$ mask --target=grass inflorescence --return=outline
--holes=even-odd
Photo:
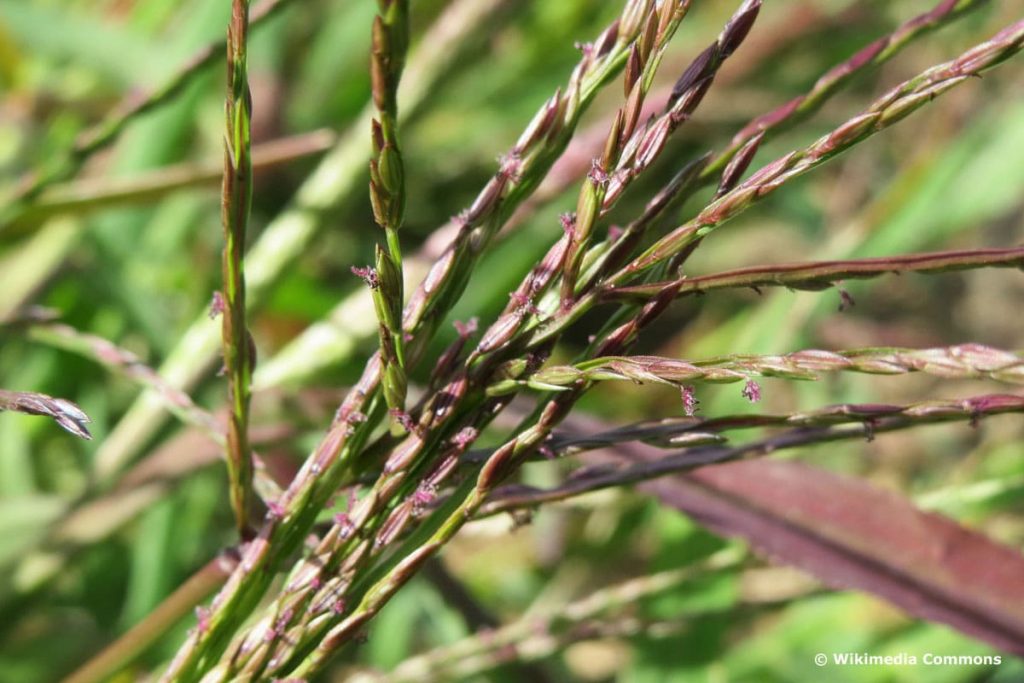
[[[882,231],[877,243],[864,226],[926,205],[906,198],[942,146],[924,139],[885,199],[859,210],[880,184],[859,176],[857,149],[880,155],[878,140],[949,104],[954,122],[939,127],[953,146],[971,97],[998,101],[1003,83],[978,81],[1024,49],[1024,21],[1010,18],[984,38],[958,20],[969,15],[1002,17],[982,0],[943,0],[917,17],[858,28],[856,45],[813,45],[796,78],[777,74],[818,21],[834,32],[838,19],[822,9],[785,21],[785,9],[747,0],[721,11],[685,0],[625,0],[576,47],[575,63],[520,25],[531,20],[555,36],[558,11],[545,5],[535,17],[502,0],[454,0],[440,11],[403,0],[379,0],[320,26],[316,9],[281,0],[230,0],[227,35],[69,141],[47,164],[18,175],[0,210],[0,264],[41,260],[0,316],[0,336],[66,362],[98,364],[147,392],[135,402],[101,400],[96,378],[75,402],[32,391],[0,390],[0,410],[48,416],[68,432],[99,444],[75,477],[53,477],[60,509],[5,564],[12,610],[48,609],[41,600],[90,548],[104,547],[136,511],[225,486],[236,533],[210,511],[193,555],[169,552],[180,540],[168,515],[132,556],[147,571],[106,651],[78,662],[75,683],[103,680],[132,665],[166,682],[305,680],[351,675],[373,680],[454,680],[496,671],[543,680],[582,672],[571,647],[600,639],[640,642],[703,637],[718,619],[740,643],[758,628],[783,641],[787,608],[827,592],[815,584],[789,594],[735,595],[720,608],[667,611],[650,605],[679,598],[705,580],[739,581],[764,568],[741,547],[657,527],[681,512],[720,535],[734,536],[821,579],[881,596],[920,619],[941,622],[1001,652],[1024,655],[1024,622],[1014,601],[1024,560],[1006,546],[915,509],[911,490],[886,498],[860,481],[769,457],[780,451],[850,455],[845,445],[947,422],[965,431],[994,415],[1024,413],[1024,398],[992,386],[1022,384],[1024,361],[1013,338],[952,339],[965,325],[950,314],[916,336],[889,323],[897,315],[948,313],[930,287],[955,273],[991,277],[1021,269],[1023,248],[997,243],[1021,206],[990,193],[990,220],[1004,226],[977,241]],[[131,335],[133,316],[100,315],[124,298],[140,320],[167,312],[128,286],[138,270],[96,288],[113,296],[61,309],[60,263],[80,267],[70,237],[48,238],[61,221],[99,221],[113,205],[169,202],[211,183],[209,165],[169,160],[140,180],[78,180],[144,116],[187,99],[225,49],[220,275],[196,274],[211,314],[182,305],[168,335]],[[509,513],[517,527],[540,515],[538,535],[567,555],[522,582],[553,601],[502,623],[474,598],[497,609],[496,590],[462,558],[480,520]],[[429,582],[435,581],[467,627],[456,635],[410,637],[388,657],[356,648]],[[280,133],[281,93],[318,126],[337,127],[327,85],[344,90],[323,56],[354,26],[363,26],[352,61],[368,67],[344,108],[348,131],[298,139]],[[808,240],[797,258],[777,222],[766,239],[752,232],[752,214],[805,221],[825,166],[845,176],[828,187],[854,228]],[[607,586],[585,599],[558,593],[600,525],[632,572],[581,562]],[[875,279],[908,281],[932,309],[882,310],[859,296]],[[529,117],[511,94],[525,85],[500,75],[518,66],[459,58],[504,50],[535,60]],[[326,150],[290,201],[277,199],[262,174]],[[686,535],[687,561],[645,573],[632,560],[651,555],[649,536],[671,547],[671,533]],[[141,245],[204,256],[208,234],[188,244],[162,231],[162,212]],[[995,446],[966,457],[1002,494],[1018,485],[1016,469],[978,466]],[[869,500],[885,515],[910,521],[894,531],[850,511]],[[9,381],[74,396],[75,383],[49,388],[30,367]],[[883,550],[904,545],[931,559],[906,565]],[[939,29],[958,30],[963,39],[912,50]],[[264,93],[267,63],[287,70],[274,96]],[[18,459],[5,471],[24,474],[0,494],[33,492]],[[591,526],[567,542],[567,515],[588,515]],[[778,311],[780,287],[814,302]],[[651,507],[649,530],[628,507],[638,497]],[[742,669],[725,643],[714,654],[730,672]],[[1007,567],[987,582],[971,581],[976,566]],[[225,482],[202,469],[219,458],[228,464]],[[146,256],[105,243],[95,254]],[[458,115],[465,129],[446,138],[442,129]],[[328,408],[309,384],[332,388]],[[982,140],[964,135],[963,159]],[[886,385],[863,384],[863,376],[891,376]],[[476,69],[501,76],[485,88]],[[801,494],[801,481],[813,481],[817,498]],[[219,350],[225,378],[212,380]],[[764,89],[745,98],[735,83]],[[314,41],[308,58],[295,35]],[[44,443],[25,430],[18,443]],[[248,39],[269,22],[266,39]],[[187,634],[170,628],[190,618]]]

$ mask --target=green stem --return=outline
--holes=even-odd
[[[223,296],[222,329],[223,351],[229,391],[230,409],[226,447],[231,503],[240,537],[249,537],[249,518],[253,497],[253,467],[248,433],[252,370],[255,363],[254,345],[248,330],[246,318],[244,259],[246,235],[251,206],[252,176],[250,129],[252,106],[247,74],[247,40],[249,24],[249,0],[233,0],[227,45],[228,80],[227,86],[224,173],[222,197],[222,213],[225,243],[223,254],[224,291]]]

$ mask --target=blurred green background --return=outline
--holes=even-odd
[[[54,578],[32,585],[32,550],[88,489],[95,453],[139,393],[132,380],[13,329],[0,336],[0,386],[72,398],[92,416],[93,442],[78,442],[43,419],[0,412],[0,682],[56,681],[140,619],[233,537],[223,470],[214,462],[172,479],[127,523],[105,528],[102,510],[76,527]],[[1019,244],[1024,223],[1024,84],[1019,57],[768,200],[710,238],[691,262],[693,274],[764,263]],[[509,667],[488,672],[482,680],[518,681],[545,671],[552,681],[1015,681],[1024,679],[1024,661],[1007,657],[1000,667],[817,667],[815,652],[987,654],[991,649],[941,626],[921,623],[863,594],[826,593],[804,576],[753,559],[632,606],[632,612],[654,620],[693,614],[682,633],[587,640],[541,659],[536,670]],[[31,304],[52,307],[73,327],[110,339],[155,367],[162,363],[219,285],[220,225],[217,181],[133,202],[24,221],[0,239],[0,311]],[[26,171],[45,166],[124,98],[160,86],[199,48],[222,36],[230,3],[222,0],[0,0],[0,193]],[[462,55],[438,80],[403,129],[410,197],[403,239],[409,252],[470,202],[539,105],[566,79],[579,54],[572,43],[593,38],[622,8],[599,0],[510,0],[466,37]],[[717,294],[679,303],[644,339],[641,351],[685,358],[878,345],[930,346],[975,341],[1011,349],[1024,348],[1019,315],[1024,282],[1014,269],[925,277],[912,275],[846,285],[857,306],[838,313],[838,293],[752,292]],[[511,534],[508,518],[471,525],[443,556],[444,566],[500,622],[551,609],[614,581],[695,562],[725,545],[678,514],[628,490],[546,510]],[[931,4],[923,1],[781,0],[767,4],[750,39],[727,65],[697,115],[615,210],[615,220],[627,221],[674,170],[698,153],[721,148],[746,121],[805,91],[824,70]],[[975,431],[959,423],[803,451],[799,457],[912,495],[917,501],[1017,548],[1024,540],[1024,465],[1019,418],[994,418]],[[311,0],[293,4],[254,32],[250,52],[257,144],[317,130],[328,141],[352,127],[368,98],[367,55],[372,0]],[[322,230],[256,315],[253,325],[262,364],[362,285],[348,267],[370,262],[377,238],[363,184],[318,217]],[[176,163],[220,164],[223,72],[216,64],[165,106],[136,120],[114,147],[91,159],[79,177],[100,185],[130,181]],[[977,43],[1019,14],[1019,3],[994,1],[854,82],[809,122],[765,144],[754,166],[809,142],[849,117],[890,86]],[[329,422],[332,410],[376,341],[365,337],[314,374],[279,381],[255,397],[256,425],[290,425],[292,433],[261,448],[281,472],[293,470]],[[463,638],[472,625],[435,576],[418,579],[380,614],[350,665],[387,670],[411,654]],[[492,320],[519,279],[561,232],[556,216],[575,205],[575,184],[501,241],[479,269],[452,319]],[[850,401],[902,402],[1000,391],[992,382],[843,376],[816,383],[763,382],[765,413]],[[682,413],[676,391],[621,385],[597,388],[581,405],[581,412],[610,424]],[[256,234],[283,210],[322,155],[317,151],[257,172],[252,227]],[[660,71],[667,86],[718,32],[736,3],[696,1]],[[116,680],[134,680],[169,658],[192,620],[185,620]],[[748,410],[736,384],[698,390],[705,415]],[[600,130],[622,96],[615,82],[583,122]],[[414,36],[419,36],[444,8],[443,0],[413,1]],[[526,481],[551,485],[570,465],[545,462],[527,467]],[[223,382],[211,376],[191,395],[211,410],[223,402]],[[172,420],[145,442],[145,453],[172,446],[183,428]],[[572,333],[555,355],[570,358],[600,322],[596,316]],[[436,348],[454,336],[447,326]]]

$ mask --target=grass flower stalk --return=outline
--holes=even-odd
[[[685,386],[689,382],[726,383],[748,381],[754,376],[816,381],[822,372],[852,372],[886,375],[920,372],[946,378],[972,378],[985,377],[1011,383],[1024,383],[1024,360],[1016,354],[977,344],[964,344],[950,347],[923,349],[876,348],[834,352],[819,350],[805,350],[782,355],[737,355],[691,362],[653,356],[597,357],[574,365],[550,366],[523,380],[504,380],[488,387],[487,394],[499,396],[524,386],[543,391],[565,391],[581,383],[612,380]]]
[[[384,474],[344,521],[345,528],[333,534],[342,540],[340,547],[327,557],[319,554],[308,563],[316,567],[332,567],[337,563],[328,558],[341,554],[364,558],[371,550],[355,550],[374,538],[375,530],[363,535],[363,542],[356,535],[372,520],[376,520],[371,529],[380,531],[374,543],[378,544],[393,536],[397,527],[407,523],[418,492],[413,493],[387,515],[378,516],[388,502],[421,460],[419,453],[429,454],[432,450],[420,435],[437,432],[441,423],[456,413],[455,400],[464,393],[466,379],[457,377],[440,393],[446,399],[426,406],[419,424],[386,464]],[[720,62],[698,57],[697,67],[688,70],[678,97],[661,120],[634,133],[638,110],[623,109],[611,131],[606,151],[617,146],[629,149],[629,162],[636,167],[627,169],[626,180],[644,169],[663,147],[667,133],[685,119],[697,104],[706,89],[695,90],[697,84],[707,81]],[[640,103],[641,81],[650,81],[654,71],[647,72],[640,66],[646,58],[651,65],[657,63],[666,42],[685,13],[688,4],[665,3],[656,11],[650,6],[646,27],[627,64],[626,89],[630,103]],[[499,347],[502,335],[510,333],[529,307],[525,302],[540,293],[557,270],[567,242],[563,239],[531,274],[513,297],[505,316],[514,322],[509,326],[499,319],[484,336],[474,355],[478,358]],[[759,3],[744,3],[722,34],[728,46],[724,54],[729,55],[744,37],[757,14]],[[297,614],[303,607],[290,602],[277,608],[276,614]],[[654,51],[645,58],[641,47],[646,40]],[[638,147],[646,145],[642,164],[636,162]],[[608,205],[618,197],[625,180],[620,176],[620,190],[607,198]],[[426,476],[436,488],[439,474]],[[629,111],[634,111],[632,124],[623,123],[630,120]],[[455,437],[461,441],[461,434],[472,428],[468,428]],[[339,588],[332,585],[331,590],[337,593]],[[267,629],[269,621],[260,628]]]
[[[216,589],[159,680],[180,683],[250,680],[309,680],[325,676],[341,651],[362,640],[368,624],[469,522],[506,511],[520,521],[532,507],[734,460],[943,422],[1024,412],[1024,397],[1005,393],[900,404],[844,403],[780,414],[696,415],[700,383],[739,383],[751,404],[761,400],[761,377],[815,381],[834,371],[1024,383],[1024,355],[975,342],[932,348],[873,347],[841,351],[815,349],[768,355],[736,354],[720,343],[711,358],[645,356],[636,344],[679,297],[727,289],[778,286],[819,292],[849,279],[913,272],[929,273],[1024,265],[1024,246],[753,266],[690,278],[682,270],[706,237],[763,198],[1024,48],[1024,21],[1018,20],[989,40],[894,87],[830,133],[766,165],[752,165],[766,139],[805,120],[858,76],[887,61],[913,41],[981,6],[985,0],[943,0],[849,56],[845,53],[804,94],[749,121],[717,153],[696,151],[624,226],[603,226],[628,190],[642,189],[675,133],[695,115],[725,63],[746,41],[762,10],[762,0],[738,0],[720,32],[661,96],[651,87],[691,0],[622,0],[621,14],[590,43],[578,43],[579,60],[564,85],[547,98],[467,207],[426,240],[419,254],[401,251],[408,190],[400,129],[463,48],[486,36],[481,24],[511,0],[453,0],[410,53],[409,0],[377,0],[369,41],[370,103],[298,191],[246,254],[255,157],[247,66],[248,33],[261,11],[254,0],[231,0],[226,46],[228,71],[222,180],[223,281],[210,314],[189,327],[158,372],[115,344],[63,324],[49,311],[27,308],[0,331],[77,353],[129,378],[147,391],[116,424],[80,476],[86,495],[67,500],[25,554],[9,559],[10,616],[39,600],[76,554],[106,538],[198,470],[227,461],[229,498],[240,541],[153,614],[84,668],[86,680],[110,676],[155,641],[155,633]],[[259,378],[248,318],[310,245],[321,223],[365,187],[367,164],[372,218],[381,231],[372,264],[351,270],[367,282],[342,307],[345,329],[330,353],[286,362]],[[546,652],[595,635],[677,633],[688,621],[653,622],[624,609],[631,600],[682,584],[686,572],[645,577],[571,605],[556,620],[523,620],[414,660],[403,676],[479,674],[521,644]],[[379,344],[306,460],[282,490],[251,446],[271,443],[276,456],[301,443],[300,426],[322,410],[319,393],[274,403],[276,410],[296,416],[296,425],[250,424],[251,393],[352,354],[357,340],[377,335]],[[138,108],[120,109],[20,185],[0,212],[0,233],[32,227],[33,211],[62,210],[55,182],[74,173],[136,116],[180,91],[147,94]],[[571,419],[581,398],[601,380],[675,387],[685,416],[608,428],[592,419]],[[561,216],[538,263],[503,262],[499,274],[478,272],[500,237],[532,210],[546,186],[564,188],[580,180],[574,211]],[[504,280],[519,266],[508,302],[478,330],[478,317],[454,324],[458,338],[436,354],[440,333],[472,282]],[[70,196],[73,212],[208,181],[209,174],[192,165],[159,179]],[[0,408],[50,416],[69,431],[88,439],[88,417],[72,403],[40,394],[0,391]],[[301,72],[293,91],[325,95],[318,26],[295,23],[318,34],[313,56],[280,51],[288,70]],[[516,482],[524,462],[570,456],[582,464],[543,489]],[[223,355],[228,405],[207,411],[187,393],[214,370],[218,347]],[[594,136],[576,131],[590,105],[622,73],[622,99]],[[126,472],[125,467],[154,439],[168,410],[190,426]],[[820,485],[793,490],[843,492],[848,503],[872,494],[801,466]],[[713,471],[663,481],[679,493],[660,502],[702,520],[701,511],[683,502],[687,482],[717,474]],[[760,57],[748,61],[747,73],[806,28],[806,21],[760,41]],[[267,316],[276,336],[280,315],[310,284],[302,273]],[[1001,567],[1019,560],[1009,549],[977,546],[977,557]],[[664,218],[706,186],[709,198],[671,223]],[[179,88],[214,58],[205,52],[168,87]],[[132,341],[121,318],[84,322]],[[744,309],[709,333],[721,342],[748,313]],[[153,240],[161,250],[180,246],[183,227]],[[793,535],[783,519],[766,508],[779,538]],[[50,260],[44,272],[14,278],[34,286],[54,271]],[[347,93],[329,106],[350,115],[354,102]],[[857,566],[879,579],[877,555]],[[809,520],[809,531],[828,526],[828,511]],[[741,497],[734,523],[753,519]],[[156,543],[137,546],[151,568]],[[96,414],[113,414],[121,406],[101,400]],[[14,462],[26,482],[35,464]],[[888,598],[875,580],[860,587]],[[823,568],[813,572],[828,582],[838,570]],[[262,0],[268,14],[287,0]],[[169,518],[156,514],[153,528],[166,528]],[[912,544],[927,535],[900,531]],[[842,311],[853,299],[840,287]],[[762,335],[762,324],[739,332]],[[346,28],[331,23],[326,38]],[[16,290],[11,312],[24,304]],[[411,376],[424,381],[410,393]]]
[[[678,286],[678,296],[702,294],[723,289],[749,288],[758,291],[762,287],[783,287],[794,290],[819,291],[827,289],[842,281],[853,279],[866,279],[891,274],[913,273],[934,274],[992,267],[997,268],[1024,268],[1024,247],[958,250],[893,256],[747,267],[708,275],[619,287],[608,287],[601,296],[610,301],[642,301],[669,286]]]
[[[398,234],[405,210],[405,172],[398,135],[397,93],[408,45],[408,0],[379,0],[379,13],[373,24],[371,51],[371,66],[372,98],[378,114],[372,123],[372,157],[370,163],[370,197],[375,220],[385,233],[386,248],[376,247],[375,278],[370,285],[378,321],[383,392],[388,408],[396,414],[404,413],[408,379],[406,375],[402,315],[404,296],[402,257]]]
[[[444,545],[485,501],[488,494],[515,469],[517,464],[540,446],[574,402],[581,389],[574,389],[546,403],[536,423],[518,434],[493,454],[483,466],[473,486],[463,486],[456,495],[457,500],[436,513],[442,520],[425,526],[427,535],[414,535],[416,545],[404,546],[396,554],[403,559],[370,583],[357,588],[354,594],[362,596],[357,606],[330,629],[309,656],[302,658],[297,671],[306,674],[319,670],[337,648],[349,641],[361,626],[422,566],[423,562]],[[949,64],[929,70],[923,78],[914,79],[911,85],[896,89],[871,110],[877,120],[887,125],[898,118],[894,113],[882,120],[882,111],[910,113],[902,98],[943,91],[939,84],[948,82],[940,76]],[[978,69],[997,63],[1020,47],[1012,26],[989,42],[969,52],[953,63],[954,84],[963,81],[963,67]],[[604,344],[606,348],[623,347],[634,339],[640,328],[659,313],[675,293],[669,287],[655,304],[615,331]],[[746,186],[742,184],[720,196],[719,203]],[[826,155],[823,146],[818,156],[823,161]],[[835,137],[825,137],[829,141],[835,148]],[[848,142],[850,146],[866,136]]]
[[[293,644],[297,641],[316,641],[316,637],[309,638],[310,625],[306,622],[317,622],[317,617],[306,612],[306,603],[313,602],[324,606],[326,620],[334,616],[330,607],[345,588],[324,578],[339,562],[341,557],[363,558],[374,546],[374,532],[384,526],[390,536],[398,519],[408,520],[412,498],[408,498],[388,515],[378,516],[421,459],[420,455],[432,452],[420,435],[429,432],[438,433],[440,424],[448,421],[453,412],[440,403],[450,404],[450,399],[425,407],[418,425],[410,429],[410,434],[385,466],[385,473],[367,495],[361,499],[355,511],[328,533],[322,546],[305,564],[309,571],[297,573],[303,580],[296,583],[295,595],[279,601],[271,611],[272,615],[259,624],[249,639],[236,642],[235,648],[240,652],[258,649],[263,659],[268,658],[266,642]],[[665,3],[657,11],[652,4],[636,4],[649,15],[639,15],[628,22],[632,25],[646,25],[649,36],[657,35],[657,26],[665,26],[664,31],[672,31],[685,12],[686,4]],[[462,380],[457,379],[440,393],[452,399],[460,393],[458,385],[465,386]],[[540,267],[538,276],[549,278],[558,269],[546,261]],[[274,656],[274,660],[288,662],[288,658],[279,650]],[[452,439],[454,444],[468,445],[459,434]],[[287,664],[283,664],[273,672],[280,675],[287,671]],[[584,48],[584,59],[590,58],[595,48]],[[358,534],[369,522],[374,522],[367,534]],[[245,671],[250,676],[261,669],[256,668]],[[284,649],[296,650],[301,648],[301,644]],[[342,413],[351,415],[347,408],[343,406]],[[438,446],[441,442],[434,438],[433,445]],[[345,572],[351,572],[354,568],[348,565]],[[346,419],[341,419],[340,424],[345,427]],[[294,627],[294,633],[287,630],[290,625]],[[324,596],[334,596],[335,600],[329,600]],[[525,133],[519,143],[524,144]],[[498,322],[492,330],[502,326]]]
[[[253,495],[253,467],[248,437],[252,371],[256,360],[255,346],[247,326],[244,263],[247,227],[250,213],[252,190],[251,133],[252,103],[247,74],[247,48],[249,24],[249,0],[233,0],[227,43],[227,84],[224,174],[222,189],[222,216],[225,244],[222,257],[223,293],[221,308],[223,350],[230,405],[226,448],[231,504],[241,538],[249,537],[249,518]]]
[[[707,159],[698,176],[687,178],[683,185],[674,180],[679,194],[690,195],[701,187],[715,183],[719,186],[717,197],[734,188],[764,140],[788,129],[813,115],[832,97],[856,77],[871,68],[885,63],[916,39],[951,22],[983,4],[986,0],[943,0],[930,10],[907,21],[888,34],[868,44],[846,60],[834,66],[819,77],[810,90],[769,112],[757,117],[741,129],[722,152]],[[670,269],[679,266],[700,243],[696,239],[670,263]],[[627,229],[627,238],[613,248],[613,252],[620,252],[633,247],[635,238]],[[607,245],[597,245],[596,250],[607,249]]]
[[[708,446],[685,449],[669,456],[633,465],[605,467],[584,468],[561,485],[547,490],[532,490],[521,487],[510,487],[496,492],[493,500],[481,508],[479,515],[490,515],[568,499],[605,488],[625,486],[710,465],[751,457],[765,456],[786,449],[845,440],[872,440],[878,434],[931,424],[964,420],[975,426],[982,418],[1002,414],[1018,414],[1024,411],[1024,397],[1010,394],[990,394],[959,400],[931,401],[903,407],[869,404],[836,406],[812,413],[803,413],[780,419],[800,426],[777,435],[737,446]],[[602,446],[589,442],[594,447],[613,447],[616,440],[612,439]],[[860,423],[834,426],[838,422]]]
[[[728,431],[756,428],[816,428],[859,423],[869,427],[880,418],[908,417],[933,418],[949,414],[955,420],[969,417],[968,413],[980,405],[997,411],[1013,412],[1022,403],[1009,394],[981,396],[965,399],[940,399],[908,404],[850,403],[832,405],[812,410],[781,414],[749,413],[702,418],[693,416],[664,418],[624,425],[590,435],[580,435],[573,430],[554,435],[548,444],[551,457],[564,457],[627,443],[641,443],[663,449],[674,449],[723,444],[727,439],[722,435]],[[468,455],[466,461],[479,461],[486,457],[486,453]]]
[[[848,59],[833,67],[819,77],[810,90],[775,109],[752,120],[734,136],[727,148],[717,155],[703,173],[702,182],[713,182],[720,176],[734,157],[758,135],[778,133],[797,125],[819,110],[833,95],[849,83],[853,78],[871,68],[885,63],[918,38],[944,26],[985,4],[989,0],[941,0],[930,10],[906,21],[890,33],[871,42]]]
[[[567,221],[568,243],[562,266],[562,305],[569,305],[573,300],[577,275],[597,221],[608,210],[624,189],[630,178],[642,170],[642,164],[649,164],[663,146],[674,124],[684,119],[681,115],[672,116],[670,111],[659,121],[638,128],[645,99],[666,48],[676,29],[689,10],[690,2],[685,1],[678,4],[665,2],[659,12],[650,12],[639,41],[632,46],[624,74],[624,91],[626,102],[613,119],[602,154],[593,161],[591,169],[581,186],[575,214]]]

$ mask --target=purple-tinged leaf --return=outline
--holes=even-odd
[[[862,590],[878,595],[917,617],[946,624],[1008,652],[1024,655],[1024,556],[940,515],[922,512],[902,497],[853,478],[840,476],[796,462],[757,460],[701,468],[690,474],[664,478],[642,486],[665,503],[689,515],[717,533],[744,538],[757,549],[778,560],[802,568],[832,586]]]

